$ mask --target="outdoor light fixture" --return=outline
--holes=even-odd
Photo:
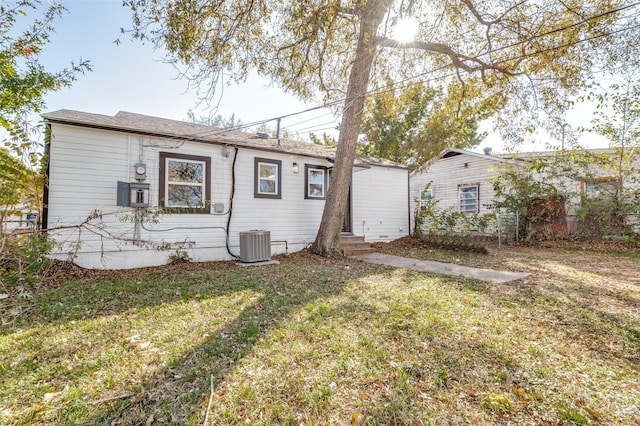
[[[299,168],[298,163],[294,162],[292,165],[292,173],[297,174],[299,173]]]
[[[228,158],[230,154],[228,147],[228,146],[224,145],[222,149],[222,155],[224,158]]]

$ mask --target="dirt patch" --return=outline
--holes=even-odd
[[[487,254],[488,250],[483,241],[479,240],[474,240],[467,243],[463,242],[446,241],[424,240],[416,237],[406,236],[391,242],[385,243],[372,243],[371,246],[382,252],[388,253],[402,249],[439,249],[475,253]]]

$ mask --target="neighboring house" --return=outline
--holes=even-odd
[[[20,204],[12,206],[0,206],[0,226],[1,224],[3,234],[22,233],[32,232],[37,228],[38,214],[26,202],[21,202]]]
[[[496,200],[495,192],[492,180],[499,175],[500,170],[507,164],[525,167],[534,157],[546,157],[558,155],[558,151],[494,155],[487,149],[484,154],[453,148],[444,150],[436,157],[412,172],[410,176],[411,217],[412,229],[415,223],[414,219],[415,209],[422,199],[437,199],[439,209],[451,208],[455,211],[480,214],[495,213],[490,207]],[[589,196],[609,190],[618,181],[611,171],[596,167],[572,164],[572,169],[577,178],[562,176],[547,182],[553,184],[563,193],[574,195],[567,203],[567,220],[569,224],[569,231],[575,230],[576,219],[574,215],[574,208],[581,202],[574,194],[583,194]],[[604,149],[587,150],[592,154],[601,155],[612,155],[614,150]],[[533,172],[532,179],[542,179]],[[634,223],[636,218],[630,218]]]
[[[415,223],[414,217],[417,204],[422,200],[434,199],[438,201],[437,208],[442,209],[451,208],[459,212],[483,214],[492,212],[488,207],[495,199],[495,191],[490,180],[498,175],[501,162],[514,162],[514,160],[499,158],[491,155],[478,153],[454,148],[444,149],[438,156],[411,172],[410,179],[411,216],[412,229]]]
[[[124,112],[111,116],[64,110],[43,114],[49,133],[47,151],[49,155],[48,188],[45,192],[44,225],[59,244],[54,258],[70,258],[83,267],[120,269],[164,264],[176,257],[188,257],[194,261],[228,260],[240,255],[241,234],[255,230],[269,231],[272,254],[299,251],[314,242],[321,219],[335,155],[335,148],[274,138]],[[357,156],[353,171],[349,204],[344,216],[343,232],[364,237],[368,242],[393,240],[409,234],[409,217],[408,168],[383,159]]]

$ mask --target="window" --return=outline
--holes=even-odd
[[[325,167],[314,165],[305,164],[305,199],[325,199],[326,195],[327,181],[327,171]]]
[[[467,213],[479,213],[479,185],[475,184],[473,185],[459,185],[459,202],[460,212]]]
[[[210,196],[211,164],[211,159],[207,157],[161,152],[160,159],[159,200],[162,207],[169,209],[177,209],[186,213],[207,213]]]
[[[590,179],[585,179],[581,181],[581,191],[587,198],[596,199],[609,199],[613,198],[618,188],[618,179],[608,176],[610,177],[602,177]]]
[[[420,197],[416,200],[417,202],[417,207],[424,208],[425,208],[431,205],[431,202],[433,198],[433,192],[432,188],[428,187],[427,187],[420,193]]]
[[[281,161],[255,157],[254,162],[255,168],[254,173],[255,177],[254,186],[254,198],[268,198],[281,199]]]

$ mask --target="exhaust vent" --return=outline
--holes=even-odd
[[[254,262],[269,261],[271,256],[270,231],[252,230],[253,231],[240,232],[240,258],[241,262],[250,263]]]

